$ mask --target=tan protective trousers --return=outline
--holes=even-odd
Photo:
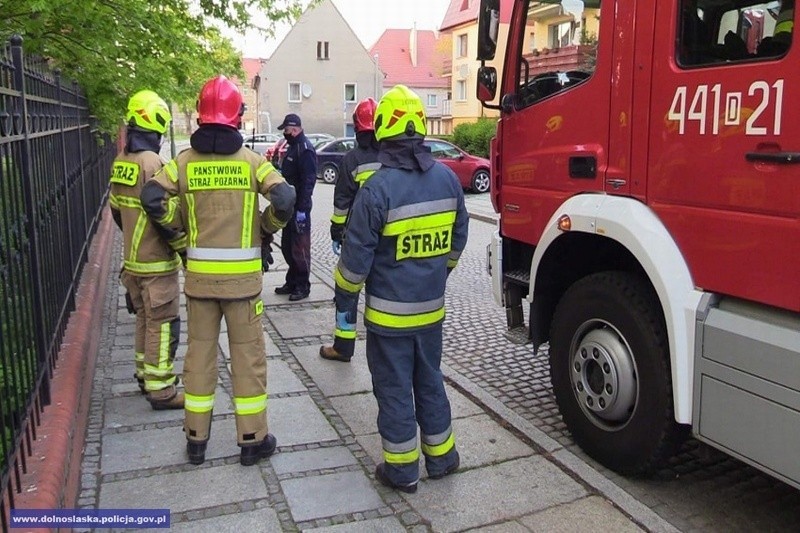
[[[215,391],[218,377],[217,358],[221,318],[225,317],[230,350],[233,398],[237,431],[237,441],[239,445],[251,445],[260,443],[267,434],[266,406],[267,402],[266,389],[267,372],[266,353],[262,323],[263,304],[260,295],[242,300],[222,300],[193,298],[187,295],[188,333],[188,350],[184,361],[185,417],[184,428],[187,439],[193,442],[205,442],[209,438]]]
[[[173,364],[180,334],[178,271],[164,276],[135,276],[123,271],[121,281],[130,295],[136,314],[136,325],[134,345],[137,378],[144,379],[146,391],[158,391],[174,384],[176,380]]]

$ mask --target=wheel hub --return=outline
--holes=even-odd
[[[625,340],[616,330],[604,323],[585,324],[581,331],[589,331],[585,335],[576,337],[579,341],[572,352],[570,364],[571,370],[570,375],[574,393],[582,409],[595,424],[605,429],[617,429],[628,421],[635,407],[638,389],[634,359]]]

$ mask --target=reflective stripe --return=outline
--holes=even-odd
[[[347,274],[354,275],[339,264],[334,271],[334,277],[336,286],[344,291],[352,293],[359,293],[364,284],[364,281],[357,282],[353,282],[346,278],[346,274],[341,271],[344,270]]]
[[[149,380],[145,379],[145,389],[149,392],[162,390],[172,385],[176,382],[176,377],[172,376],[171,378],[164,380]]]
[[[187,246],[187,237],[185,233],[179,237],[168,242],[173,250],[184,250]]]
[[[261,272],[262,265],[260,259],[245,261],[226,262],[193,260],[189,259],[186,267],[189,272],[200,274],[218,274],[225,275],[248,274],[257,272]]]
[[[361,186],[375,173],[376,169],[367,168],[365,169],[361,167],[367,167],[372,165],[362,165],[356,168],[356,174],[354,178],[355,182],[360,186]],[[377,164],[379,168],[381,164]]]
[[[153,274],[169,272],[173,271],[179,267],[181,263],[180,257],[176,257],[169,261],[164,261],[144,263],[126,260],[124,263],[125,270],[135,273],[142,274]]]
[[[172,369],[168,368],[160,368],[156,366],[150,365],[145,363],[145,369],[146,373],[153,376],[161,377],[172,376]]]
[[[188,236],[189,241],[187,246],[196,247],[198,230],[195,209],[195,201],[193,193],[186,193],[185,197],[186,197],[188,209],[188,223],[189,227]]]
[[[260,248],[255,247],[242,249],[236,248],[205,248],[189,247],[186,249],[187,257],[190,259],[217,261],[230,261],[241,260],[260,259]]]
[[[448,259],[447,266],[447,268],[451,268],[451,269],[456,267],[458,262],[457,260]]]
[[[377,162],[370,162],[368,163],[363,163],[357,166],[354,172],[357,174],[372,171],[373,173],[378,170],[382,167],[381,163]]]
[[[170,198],[167,202],[167,208],[164,216],[157,221],[161,224],[164,225],[171,223],[174,219],[175,214],[179,203],[179,197],[175,196]]]
[[[169,360],[169,354],[171,326],[170,322],[163,322],[160,328],[158,362],[158,366],[159,370],[172,371],[172,365]]]
[[[409,218],[388,223],[384,227],[382,233],[385,236],[397,236],[408,232],[440,227],[451,226],[455,223],[456,217],[456,211],[447,212],[425,215],[413,218]]]
[[[440,456],[444,455],[452,449],[454,445],[454,436],[451,425],[446,430],[438,434],[432,435],[428,435],[422,434],[422,450],[426,455],[433,456]]]
[[[256,174],[257,182],[262,183],[265,177],[271,172],[275,171],[275,167],[269,162],[263,162],[258,168]]]
[[[389,328],[394,328],[398,329],[420,327],[431,325],[443,320],[445,317],[445,308],[443,307],[436,311],[428,313],[412,315],[396,315],[385,313],[366,307],[364,315],[365,320],[377,325]]]
[[[394,443],[382,438],[382,445],[384,458],[387,463],[396,464],[401,464],[412,463],[419,460],[419,451],[417,447],[417,439],[415,437],[403,443]]]
[[[175,160],[171,160],[168,164],[163,167],[163,169],[169,178],[173,182],[177,182],[178,180],[177,164]]]
[[[244,203],[242,217],[242,224],[241,247],[246,248],[252,246],[252,231],[253,225],[255,193],[251,191],[246,191],[244,198]],[[259,251],[259,258],[260,256],[260,249]]]
[[[236,415],[250,415],[257,414],[265,410],[267,406],[267,394],[250,397],[234,397],[233,399]]]
[[[110,194],[109,197],[111,207],[118,209],[119,207],[117,196],[113,194]]]
[[[335,337],[346,339],[357,339],[357,332],[354,330],[344,330],[336,328],[334,333]]]
[[[457,210],[457,200],[454,198],[443,199],[406,205],[390,210],[387,214],[387,224],[406,219],[417,218],[423,216]]]
[[[397,315],[414,315],[436,311],[440,309],[444,306],[445,300],[444,296],[431,300],[420,302],[401,302],[393,301],[377,297],[373,295],[367,294],[365,298],[365,305],[377,311]]]
[[[449,255],[449,260],[456,261],[458,261],[462,252],[461,251],[451,250],[451,251]]]
[[[185,410],[188,412],[199,413],[206,413],[212,411],[214,404],[214,394],[206,395],[194,395],[184,391],[185,396],[184,403]]]
[[[341,209],[334,207],[333,215],[330,219],[332,223],[337,224],[345,224],[346,220],[349,213],[349,209]]]
[[[130,261],[135,262],[137,259],[138,252],[142,237],[147,224],[147,217],[144,212],[140,211],[137,220],[132,237],[129,258]]]
[[[112,200],[117,205],[121,207],[125,207],[139,209],[142,207],[141,202],[138,198],[122,195],[112,195]]]

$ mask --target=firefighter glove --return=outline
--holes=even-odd
[[[272,249],[273,235],[270,233],[262,233],[261,246],[261,252],[262,272],[268,272],[269,268],[274,262],[272,254]]]
[[[344,311],[336,311],[336,325],[337,329],[345,331],[355,331],[355,320],[351,317],[349,312]]]
[[[332,250],[335,255],[339,256],[341,252],[342,245],[341,241],[337,241],[335,240],[333,241],[332,242]]]
[[[134,315],[136,314],[136,310],[133,303],[130,293],[126,291],[125,296],[126,308],[129,314]]]

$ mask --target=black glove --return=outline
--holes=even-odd
[[[185,249],[183,251],[177,252],[182,262],[183,267],[185,268],[187,264],[187,253]]]
[[[133,303],[130,293],[126,291],[125,296],[126,307],[129,314],[134,315],[136,314],[136,310]]]
[[[262,271],[266,273],[269,269],[269,266],[273,264],[274,260],[272,256],[272,249],[271,245],[273,241],[273,235],[270,233],[266,233],[262,232],[261,245],[261,251]]]

